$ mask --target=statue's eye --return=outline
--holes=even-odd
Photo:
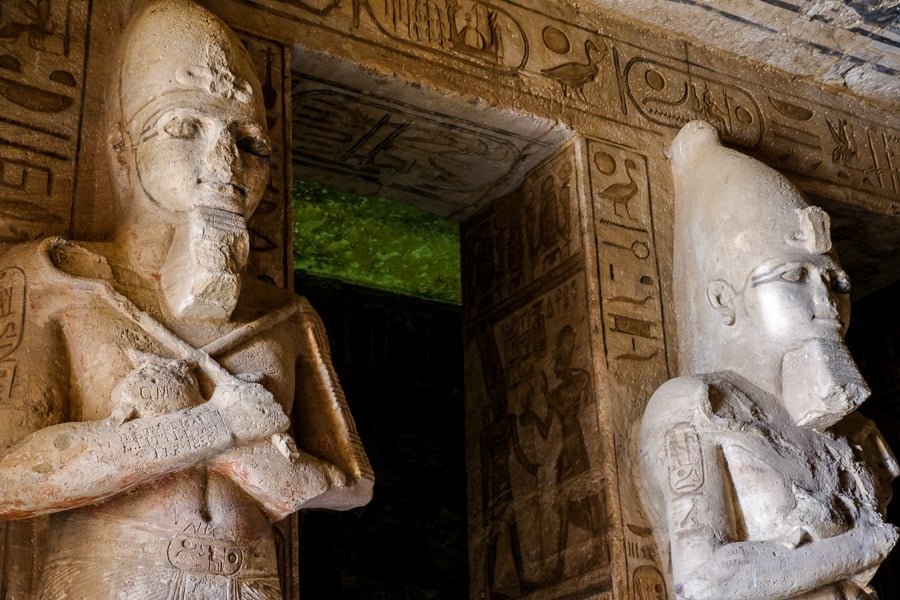
[[[237,146],[239,150],[261,158],[269,158],[271,155],[271,150],[268,143],[265,140],[253,135],[246,135],[241,137],[237,141]]]
[[[166,133],[172,137],[183,139],[192,139],[199,133],[199,125],[196,120],[190,118],[180,117],[177,116],[170,119],[163,128]]]
[[[785,281],[792,282],[801,282],[805,280],[807,275],[807,270],[803,267],[797,267],[795,268],[787,269],[780,274],[780,278]]]
[[[851,284],[849,279],[846,275],[836,274],[831,278],[831,287],[834,292],[840,294],[848,294],[851,290]]]

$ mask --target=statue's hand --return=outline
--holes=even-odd
[[[230,432],[239,443],[247,443],[283,432],[288,429],[290,423],[281,406],[275,400],[272,394],[260,384],[235,381],[237,382],[218,385],[209,401],[211,405],[217,408]]]
[[[195,364],[189,361],[165,358],[137,351],[131,351],[131,358],[136,367],[123,378],[112,391],[110,399],[112,408],[110,419],[118,424],[140,417],[159,416],[173,413],[179,410],[198,405],[203,402],[196,379],[193,374]]]
[[[888,555],[895,545],[900,537],[900,529],[889,523],[880,522],[872,526],[871,541],[873,549],[877,550],[882,560]]]

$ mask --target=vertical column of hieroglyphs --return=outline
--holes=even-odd
[[[654,233],[647,158],[631,150],[607,142],[588,140],[587,159],[597,247],[597,262],[606,368],[609,378],[610,394],[615,400],[609,404],[610,425],[613,429],[620,514],[612,516],[623,531],[630,597],[639,600],[667,600],[664,580],[658,567],[658,559],[651,531],[640,509],[636,485],[632,428],[640,419],[647,400],[655,389],[668,378],[659,271]]]
[[[289,154],[290,144],[290,122],[284,117],[289,114],[290,86],[284,43],[263,38],[237,29],[238,34],[254,61],[261,84],[272,147],[270,162],[270,178],[263,198],[249,223],[251,251],[250,271],[255,275],[278,286],[284,286],[292,280],[292,255],[289,212],[291,208],[290,192],[291,182]]]
[[[89,0],[4,1],[0,2],[0,241],[18,241],[55,233],[66,233],[70,225],[74,174],[78,145],[84,74]]]
[[[466,280],[466,375],[471,573],[472,598],[525,598],[596,597],[611,589],[607,523],[607,501],[602,473],[606,460],[601,449],[590,334],[587,285],[578,196],[583,175],[573,144],[528,174],[520,191],[498,201],[463,225],[463,240]]]

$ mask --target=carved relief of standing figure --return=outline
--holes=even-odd
[[[525,579],[517,517],[514,503],[513,486],[510,469],[513,456],[528,473],[535,474],[538,467],[530,461],[522,449],[515,415],[509,412],[508,393],[502,365],[494,337],[488,329],[478,330],[477,337],[483,372],[490,400],[487,416],[480,437],[480,462],[482,470],[482,523],[488,528],[487,561],[486,579],[491,598],[501,600],[510,596],[496,590],[499,557],[503,537],[508,542],[519,593],[525,593],[534,587]]]
[[[643,497],[663,557],[671,557],[671,588],[679,599],[834,600],[872,598],[868,582],[897,539],[897,529],[882,519],[897,465],[874,426],[853,412],[870,394],[842,340],[849,318],[849,279],[832,252],[827,213],[806,203],[792,183],[762,163],[721,146],[715,129],[705,121],[686,124],[671,149],[675,186],[676,237],[674,275],[681,376],[664,384],[652,397],[642,419],[639,441]]]
[[[567,547],[570,526],[574,524],[589,531],[593,540],[602,539],[605,513],[600,497],[593,489],[585,488],[585,477],[591,469],[590,461],[580,419],[581,408],[590,400],[591,387],[589,373],[584,369],[573,367],[576,347],[576,335],[572,326],[566,325],[558,332],[554,357],[554,373],[560,382],[551,389],[545,373],[541,373],[542,387],[548,406],[548,413],[544,419],[540,418],[528,403],[520,419],[522,424],[534,424],[545,441],[549,437],[552,416],[556,416],[561,428],[562,446],[555,463],[557,485],[560,492],[560,522],[557,543],[557,558],[555,576],[558,581],[563,576],[565,565],[564,554]],[[595,544],[593,562],[603,559]]]

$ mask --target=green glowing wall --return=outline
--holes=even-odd
[[[363,197],[329,188],[313,183],[296,183],[293,190],[293,207],[294,267],[303,272],[394,292],[461,304],[459,228],[457,223],[434,216],[403,203],[375,197]]]

